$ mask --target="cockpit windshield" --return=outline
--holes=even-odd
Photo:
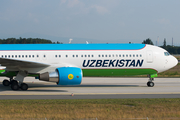
[[[165,57],[166,56],[169,56],[170,54],[168,52],[164,52]]]

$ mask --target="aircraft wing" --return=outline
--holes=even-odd
[[[43,63],[31,61],[23,60],[14,59],[10,58],[0,58],[0,62],[1,66],[12,67],[12,66],[17,67],[24,67],[22,68],[26,67],[30,68],[39,67],[47,67],[51,65],[49,64]]]

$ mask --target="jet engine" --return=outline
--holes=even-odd
[[[50,72],[43,73],[39,75],[39,80],[53,82],[57,82],[58,85],[77,85],[81,84],[82,78],[82,70],[80,68],[74,67],[60,67],[62,68],[57,68],[55,72],[49,73]]]

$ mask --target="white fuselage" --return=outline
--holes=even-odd
[[[0,56],[0,57],[18,60],[30,61],[35,62],[41,63],[45,63],[51,65],[48,67],[39,67],[25,68],[16,66],[12,66],[7,68],[7,71],[26,70],[31,73],[43,73],[47,71],[52,72],[58,67],[78,67],[82,69],[130,69],[128,68],[135,69],[139,68],[143,69],[147,68],[148,69],[153,69],[157,71],[159,73],[167,70],[173,67],[177,64],[177,59],[176,59],[171,55],[167,56],[166,57],[164,53],[168,51],[161,48],[155,46],[149,45],[145,45],[147,46],[142,49],[138,50],[51,50],[43,51],[37,50],[15,51],[17,50],[11,51],[1,51]],[[104,64],[97,67],[96,64],[97,60],[101,60],[104,62],[104,60],[106,60]],[[89,60],[96,60],[90,67],[90,65],[92,62],[88,65],[87,62]],[[119,63],[116,64],[117,60],[120,60],[118,61],[123,60],[124,65],[121,64],[121,68]],[[143,63],[140,67],[140,65],[136,66],[138,60],[142,61],[143,59]],[[130,64],[134,59],[135,61],[135,65]],[[110,66],[108,62],[115,60]],[[84,65],[87,65],[85,68],[83,65],[84,59],[85,61]]]

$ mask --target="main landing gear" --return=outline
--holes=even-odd
[[[153,87],[155,85],[154,82],[151,81],[154,81],[154,78],[149,78],[149,82],[148,80],[147,85],[149,87]]]
[[[25,83],[23,83],[24,79],[24,77],[28,76],[27,75],[27,72],[25,71],[19,71],[15,79],[17,80],[14,80],[13,77],[10,77],[10,81],[6,79],[3,81],[3,85],[5,86],[9,86],[10,85],[12,90],[19,90],[19,88],[20,88],[25,91],[26,90],[28,89],[28,85]]]
[[[3,85],[6,86],[11,86],[11,89],[16,91],[17,90],[21,89],[22,90],[24,91],[28,89],[28,85],[25,83],[18,84],[21,83],[13,79],[10,79],[10,81],[6,79],[3,81]]]

